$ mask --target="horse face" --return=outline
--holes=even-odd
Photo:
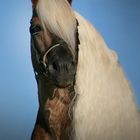
[[[64,41],[61,41],[60,46],[57,47],[51,50],[46,57],[48,65],[48,76],[51,82],[56,86],[60,88],[64,88],[74,84],[74,80],[76,72],[76,63],[74,59],[72,54],[67,45]]]
[[[34,16],[36,17],[33,16],[31,23],[31,26],[30,30],[32,37],[32,47],[36,50],[35,53],[39,54],[35,56],[36,62],[33,58],[33,65],[36,72],[37,72],[39,76],[42,72],[52,84],[60,88],[64,88],[74,84],[77,65],[77,61],[73,55],[72,51],[70,50],[68,45],[65,41],[53,34],[47,30],[44,33],[44,31],[41,27],[41,23],[38,17]],[[54,44],[60,44],[60,45],[52,49],[48,53],[48,51],[53,45]],[[40,30],[37,29],[38,25],[40,28]],[[41,67],[41,68],[38,67],[42,66]],[[43,66],[42,64],[43,61]]]

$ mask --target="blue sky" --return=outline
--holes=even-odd
[[[13,0],[10,4],[9,0],[0,0],[0,59],[0,124],[0,140],[26,140],[30,139],[30,135],[35,122],[38,104],[37,93],[37,89],[32,68],[30,56],[30,38],[29,29],[31,14],[31,5],[30,0]],[[118,54],[120,62],[123,67],[130,82],[132,84],[137,102],[140,107],[140,61],[140,27],[139,29],[140,21],[140,1],[138,0],[75,0],[73,4],[74,9],[75,9],[90,21],[102,35],[109,47],[115,50]]]

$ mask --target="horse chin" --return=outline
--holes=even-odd
[[[62,88],[60,89],[64,88],[67,88],[71,86],[72,85],[74,84],[66,82],[64,83],[55,83],[55,86],[58,88]]]

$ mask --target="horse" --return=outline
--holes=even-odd
[[[47,46],[52,46],[53,38],[57,38],[65,43],[54,48],[52,50],[58,49],[61,45],[68,49],[72,59],[75,60],[75,66],[73,74],[67,77],[66,79],[70,78],[70,82],[61,86],[55,82],[57,78],[58,74],[51,73],[53,78],[51,78],[54,83],[52,84],[47,80],[44,79],[40,65],[36,66],[38,56],[36,51],[32,51],[32,56],[34,56],[33,63],[34,70],[38,72],[36,77],[38,85],[39,97],[39,107],[44,106],[46,110],[52,106],[54,102],[45,104],[46,102],[47,91],[56,98],[57,98],[63,90],[63,100],[68,101],[68,106],[60,103],[54,110],[61,110],[65,108],[65,112],[64,114],[60,111],[63,115],[60,117],[56,123],[52,123],[54,128],[48,126],[48,117],[50,113],[43,113],[39,110],[36,125],[33,134],[32,140],[49,140],[54,139],[61,140],[65,139],[76,140],[140,140],[140,115],[136,106],[131,87],[118,61],[118,57],[116,53],[108,47],[101,36],[91,24],[83,17],[71,8],[71,0],[32,0],[33,9],[35,9],[38,16],[38,21],[43,29],[43,33],[39,42],[40,52],[46,52]],[[51,53],[50,56],[44,55],[42,56],[47,64],[46,57],[51,60]],[[71,87],[73,92],[72,97],[70,97],[68,87]],[[64,129],[54,129],[61,123]],[[77,39],[77,33],[79,41],[78,49],[76,49]],[[59,79],[58,82],[65,79],[66,75],[62,75],[64,79]],[[60,54],[56,52],[55,57]],[[57,65],[53,65],[53,70]],[[47,120],[43,120],[46,115]],[[63,57],[62,64],[65,58],[66,57]],[[56,89],[51,87],[55,85]],[[57,63],[59,63],[59,59],[57,59]],[[71,83],[72,86],[67,86]],[[31,44],[32,44],[36,41],[34,40]],[[73,63],[71,61],[67,63]],[[66,58],[67,62],[69,59]],[[44,60],[43,65],[44,67]]]

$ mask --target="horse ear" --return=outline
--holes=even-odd
[[[70,4],[71,6],[72,1],[73,0],[67,0]]]

